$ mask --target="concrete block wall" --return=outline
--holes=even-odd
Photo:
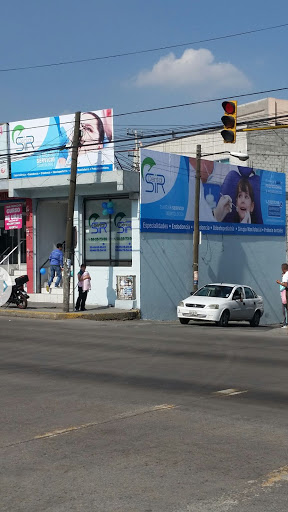
[[[178,139],[173,139],[170,141],[148,146],[152,150],[159,151],[193,157],[196,158],[196,146],[201,143],[202,158],[205,159],[215,161],[229,159],[229,163],[235,165],[239,165],[239,160],[229,154],[230,151],[236,152],[247,153],[247,135],[245,132],[237,134],[237,139],[235,144],[225,144],[220,133],[221,132],[211,132],[213,133],[208,133],[191,136]],[[241,166],[249,166],[249,160],[245,162],[241,162]]]
[[[251,167],[258,168],[278,172],[285,172],[287,175],[288,165],[288,129],[283,129],[247,132],[247,149],[250,157]]]
[[[213,282],[223,282],[245,284],[252,287],[257,293],[263,297],[265,312],[260,324],[265,325],[280,323],[282,317],[282,308],[279,287],[275,281],[281,277],[281,265],[285,260],[285,237],[239,236],[203,235],[199,253],[199,286]],[[179,301],[187,297],[193,288],[193,235],[153,233],[141,233],[141,314],[143,319],[162,320],[177,320],[176,307]]]

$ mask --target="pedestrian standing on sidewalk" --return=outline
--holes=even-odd
[[[276,282],[280,285],[280,292],[282,304],[283,320],[283,324],[282,328],[288,328],[288,313],[287,306],[288,284],[288,264],[284,263],[286,264],[282,264],[281,268],[282,272],[282,281],[277,280]]]
[[[88,271],[86,271],[86,265],[82,264],[78,273],[78,296],[75,309],[77,311],[82,310],[80,311],[85,311],[85,305],[87,297],[88,292],[91,288],[91,279],[90,275]]]
[[[57,277],[55,284],[55,288],[58,288],[61,280],[62,279],[63,261],[63,245],[59,242],[56,247],[58,247],[52,251],[49,257],[50,265],[50,277],[48,281],[48,283],[46,287],[47,292],[51,291],[50,290],[50,287],[55,276],[56,273]]]

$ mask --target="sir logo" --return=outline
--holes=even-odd
[[[117,229],[117,234],[127,234],[132,228],[130,219],[125,219],[126,215],[124,212],[118,212],[114,219],[114,223],[118,230]]]
[[[150,172],[152,168],[156,165],[155,161],[150,157],[146,157],[143,161],[141,165],[141,173],[142,179],[146,182],[147,186],[145,192],[159,194],[157,193],[165,194],[165,188],[164,190],[165,180],[165,176],[162,174],[154,173]],[[148,165],[148,169],[144,174],[144,168]]]
[[[22,133],[25,129],[26,128],[22,125],[19,125],[15,126],[12,132],[12,139],[13,143],[17,145],[17,147],[16,151],[19,152],[30,150],[34,150],[34,145],[33,147],[34,140],[34,136],[32,135],[23,135]]]

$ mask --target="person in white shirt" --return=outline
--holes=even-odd
[[[287,308],[287,304],[288,284],[288,264],[284,263],[281,267],[282,273],[282,281],[277,280],[276,282],[282,287],[286,289],[286,304],[282,297],[282,299],[283,309],[285,306],[286,310],[286,320],[287,318],[288,311]],[[283,328],[288,328],[288,327],[287,323],[284,322]],[[282,289],[281,294],[284,294],[284,292]]]
[[[86,271],[86,265],[82,264],[78,273],[78,293],[79,293],[76,304],[75,310],[77,311],[82,310],[80,311],[85,311],[85,305],[87,297],[88,292],[91,288],[91,279],[90,275],[88,271]]]

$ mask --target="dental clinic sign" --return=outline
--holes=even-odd
[[[5,221],[5,230],[20,229],[22,228],[22,204],[20,203],[12,203],[4,207]]]
[[[201,160],[200,198],[199,213],[200,221],[199,228],[202,233],[211,234],[233,234],[240,235],[285,236],[285,212],[286,206],[285,173],[269,171],[205,160]],[[144,232],[191,233],[194,227],[196,159],[185,156],[142,149],[141,154],[141,185],[140,230]]]
[[[72,156],[72,147],[75,119],[74,115],[69,114],[47,118],[27,120],[9,123],[9,137],[10,151],[13,156],[11,163],[11,178],[16,179],[61,175],[70,173]],[[109,171],[113,171],[114,165],[113,120],[113,109],[104,109],[99,111],[82,112],[80,122],[80,134],[77,167],[78,174]],[[1,156],[1,132],[0,134],[0,158]]]

